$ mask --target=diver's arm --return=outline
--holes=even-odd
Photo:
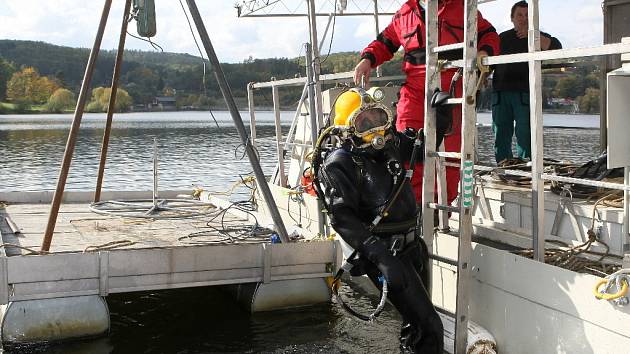
[[[325,197],[327,201],[332,226],[349,245],[358,250],[364,241],[370,236],[370,232],[359,217],[359,204],[361,192],[359,189],[361,182],[359,181],[360,175],[350,153],[340,149],[330,154],[325,160],[319,172],[319,180],[325,187]]]

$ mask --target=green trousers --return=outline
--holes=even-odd
[[[513,158],[512,149],[512,138],[515,132],[516,137],[517,157],[524,159],[531,159],[531,148],[529,98],[529,92],[509,91],[494,91],[492,94],[492,126],[495,140],[494,149],[496,162]]]

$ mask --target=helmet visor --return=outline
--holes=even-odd
[[[384,129],[388,126],[389,122],[389,118],[387,112],[381,108],[369,108],[359,113],[354,120],[355,131],[359,134],[369,132],[375,129]]]

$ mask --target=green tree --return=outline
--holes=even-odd
[[[91,100],[88,104],[86,108],[87,112],[106,112],[108,107],[111,92],[111,88],[102,87],[98,87],[92,90],[92,95]],[[133,101],[127,91],[118,87],[117,91],[115,109],[116,112],[121,112],[128,111],[132,105]]]
[[[10,79],[15,71],[15,67],[11,63],[0,57],[0,102],[6,98],[7,84]]]
[[[47,111],[55,113],[60,113],[67,109],[71,108],[75,104],[75,100],[74,95],[69,89],[59,88],[51,95],[48,101],[47,106]]]
[[[600,109],[600,90],[596,88],[587,88],[585,94],[577,98],[579,107],[581,113],[599,113]]]
[[[574,75],[564,77],[558,80],[554,90],[554,95],[557,97],[570,98],[574,99],[584,94],[584,78]]]
[[[158,86],[159,86],[161,77],[157,75],[154,71],[146,67],[138,67],[130,71],[125,77],[123,81],[127,83],[125,86],[135,101],[143,103],[150,103],[158,92]]]
[[[39,104],[47,102],[48,98],[59,88],[56,83],[46,77],[41,77],[35,68],[28,67],[14,73],[7,85],[7,97],[18,103],[31,104],[35,103]]]

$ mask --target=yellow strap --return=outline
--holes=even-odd
[[[600,293],[600,287],[603,285],[608,283],[610,281],[607,279],[601,279],[596,285],[594,289],[594,294],[597,299],[614,300],[625,296],[628,292],[628,284],[625,279],[621,280],[622,288],[618,292],[613,294],[605,293]]]

